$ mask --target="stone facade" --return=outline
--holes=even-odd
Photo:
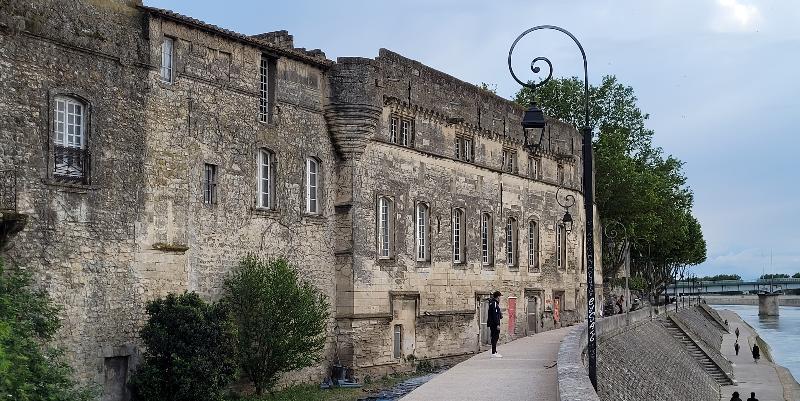
[[[323,364],[295,375],[299,379],[318,379],[335,360],[354,368],[357,376],[410,368],[412,359],[438,359],[474,353],[482,348],[481,308],[490,291],[503,291],[505,314],[502,341],[582,320],[586,310],[581,181],[580,136],[572,127],[551,120],[541,148],[533,153],[523,148],[520,106],[383,48],[376,59],[342,58],[333,63],[319,50],[296,49],[285,30],[248,37],[168,11],[145,7],[136,1],[85,0],[76,2],[0,0],[0,126],[0,166],[17,170],[17,209],[29,220],[3,257],[33,270],[39,282],[63,308],[60,340],[83,382],[106,384],[106,399],[122,399],[124,390],[112,388],[135,366],[145,303],[169,292],[196,291],[211,301],[218,298],[224,277],[246,252],[268,257],[285,256],[332,300],[331,336]],[[82,146],[66,150],[84,164],[68,164],[57,136],[59,104],[66,99],[81,106]],[[564,193],[576,197],[574,230],[567,236],[560,266],[556,252],[557,230],[564,211],[555,200],[563,176]],[[261,153],[270,154],[269,206],[259,204]],[[309,159],[316,166],[317,212],[308,212]],[[461,261],[454,262],[453,209],[461,212]],[[528,223],[536,222],[538,249],[534,265],[528,266]],[[487,227],[487,261],[482,254],[482,212],[492,216]],[[164,40],[171,42],[171,71],[162,72]],[[513,260],[509,263],[506,223],[513,217]],[[81,179],[63,180],[64,165],[80,172]],[[507,171],[502,156],[516,154],[516,166]],[[379,198],[389,201],[387,217],[380,219]],[[420,235],[418,207],[423,204],[425,225]],[[464,140],[471,141],[468,157],[464,155]],[[421,238],[426,247],[421,257],[418,247]],[[388,238],[386,258],[380,245]],[[382,220],[391,233],[382,236]],[[538,173],[529,172],[529,157]]]

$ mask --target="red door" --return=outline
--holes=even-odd
[[[516,297],[508,297],[508,329],[509,335],[513,336],[515,332],[516,312]]]

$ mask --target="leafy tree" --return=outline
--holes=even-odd
[[[760,275],[760,279],[776,279],[785,278],[789,278],[791,277],[787,274],[784,274],[780,273],[778,274],[765,274],[761,276]]]
[[[264,390],[271,390],[281,373],[310,366],[318,361],[326,341],[326,326],[329,315],[329,305],[325,296],[308,282],[300,279],[297,270],[282,258],[268,263],[251,255],[243,259],[230,278],[225,281],[224,301],[230,310],[236,329],[239,365],[254,385],[258,395],[262,394]]]
[[[719,275],[710,276],[706,276],[698,278],[699,281],[712,281],[733,280],[741,280],[741,276],[740,276],[736,274],[717,274]]]
[[[32,279],[30,272],[20,268],[5,269],[0,259],[0,399],[5,400],[36,401],[75,401],[91,399],[92,395],[88,390],[79,388],[71,377],[72,371],[64,361],[59,350],[43,345],[51,340],[59,327],[58,310],[45,292],[31,289]]]
[[[141,332],[141,337],[146,347],[143,362],[130,381],[135,399],[145,401],[209,401],[222,400],[227,387],[234,377],[236,369],[232,326],[222,305],[206,304],[195,292],[178,295],[168,294],[165,298],[152,301],[147,305],[148,320]]]
[[[629,251],[631,256],[631,275],[641,275],[647,282],[649,290],[657,292],[674,276],[684,272],[686,267],[704,262],[706,255],[706,245],[700,224],[691,212],[693,197],[682,171],[683,163],[652,144],[653,131],[644,125],[649,116],[639,109],[633,88],[620,84],[614,76],[605,76],[599,86],[589,86],[589,126],[597,133],[594,138],[596,203],[602,222],[618,221],[626,227],[629,241],[616,241],[607,243],[611,248],[604,252],[603,269],[605,281],[616,276],[624,260],[624,254]],[[535,97],[545,114],[580,127],[584,126],[583,81],[574,77],[554,79],[536,90]],[[525,87],[516,96],[515,101],[526,106],[534,99],[534,92]]]
[[[800,278],[800,272],[796,273],[791,277],[794,278]]]

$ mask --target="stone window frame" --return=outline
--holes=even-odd
[[[376,195],[376,254],[378,260],[393,260],[396,256],[396,239],[395,235],[396,225],[396,208],[395,197],[387,194],[380,193]],[[387,201],[386,222],[386,248],[383,248],[384,240],[382,231],[384,227],[382,220],[382,201]],[[383,254],[385,249],[386,255]]]
[[[541,244],[540,240],[541,226],[538,219],[534,217],[528,220],[527,233],[528,245],[527,249],[528,259],[528,272],[535,273],[541,272]]]
[[[475,147],[476,143],[475,139],[475,135],[472,135],[464,133],[457,133],[454,142],[454,157],[458,160],[469,163],[475,163]]]
[[[47,110],[41,115],[46,116],[46,140],[44,141],[47,145],[45,157],[46,173],[45,184],[75,189],[80,192],[87,189],[97,189],[94,180],[95,163],[92,163],[92,155],[96,154],[97,146],[94,139],[94,120],[95,110],[93,98],[86,92],[80,89],[59,87],[48,90]],[[62,180],[55,174],[56,152],[56,106],[57,98],[70,98],[76,100],[83,105],[84,113],[82,119],[83,125],[83,141],[87,167],[82,180]]]
[[[504,232],[506,236],[505,240],[506,246],[506,266],[511,270],[519,270],[519,229],[518,224],[519,220],[515,215],[511,215],[506,218],[506,223]]]
[[[480,233],[480,246],[481,264],[483,268],[492,269],[494,264],[494,241],[493,218],[492,212],[487,210],[481,210],[479,227]]]
[[[256,189],[255,206],[257,210],[266,211],[273,211],[278,209],[277,201],[278,199],[276,191],[277,187],[276,182],[278,162],[276,152],[267,147],[258,147],[256,159]],[[264,205],[263,198],[264,193],[263,188],[264,183],[263,170],[264,164],[263,159],[264,155],[269,155],[269,160],[267,165],[268,169],[267,186],[268,205]]]
[[[162,38],[160,48],[160,54],[159,77],[160,81],[165,84],[173,84],[175,81],[175,66],[176,56],[175,45],[178,39],[172,36],[164,35]],[[165,56],[166,58],[165,48],[168,43],[169,45],[169,61],[168,65],[165,65]],[[165,73],[169,75],[165,77]]]
[[[518,167],[518,154],[517,150],[512,148],[504,147],[501,153],[501,170],[506,173],[517,174],[519,170]]]
[[[432,252],[431,241],[432,237],[431,233],[432,223],[431,225],[432,207],[430,202],[421,199],[414,202],[414,213],[413,217],[414,237],[414,260],[419,263],[430,263]],[[420,208],[424,208],[424,213],[425,225],[420,228]]]
[[[409,148],[414,148],[414,145],[416,137],[416,128],[415,117],[411,115],[397,112],[392,112],[389,117],[389,122],[388,124],[389,130],[387,138],[390,143]],[[408,123],[408,129],[406,143],[402,143],[401,139],[403,132],[403,123]]]
[[[555,249],[556,253],[556,265],[557,269],[562,270],[567,270],[567,265],[568,249],[567,245],[568,243],[567,239],[568,233],[566,232],[564,224],[560,222],[555,222],[555,229],[556,233],[555,237],[556,243]]]
[[[304,214],[310,216],[322,216],[322,204],[323,180],[322,178],[323,168],[321,159],[313,155],[309,155],[304,160],[304,168],[303,166],[304,177],[303,181],[304,185]],[[314,186],[315,204],[315,210],[311,209],[311,165],[312,161],[316,166]]]
[[[466,208],[457,206],[452,208],[451,213],[451,240],[452,246],[451,261],[454,266],[463,266],[467,264],[468,257],[467,252],[467,239],[468,233],[466,219],[467,215]],[[459,214],[460,221],[458,225],[459,229],[458,238],[456,238],[456,214]],[[456,261],[456,249],[459,253],[459,259]]]
[[[218,189],[219,183],[219,166],[220,165],[208,162],[204,162],[201,179],[201,191],[203,195],[203,205],[211,207],[217,205],[219,202],[219,193]]]
[[[532,179],[536,180],[540,179],[541,173],[541,157],[535,156],[528,156],[528,177]]]
[[[274,122],[276,75],[277,59],[265,53],[261,53],[259,58],[258,67],[258,90],[259,96],[258,115],[258,122],[268,124]]]

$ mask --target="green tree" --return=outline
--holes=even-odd
[[[800,272],[796,273],[791,277],[794,278],[800,278]]]
[[[589,124],[595,134],[594,139],[596,203],[602,222],[617,221],[626,226],[629,242],[617,240],[610,245],[617,248],[604,252],[603,271],[606,281],[616,276],[622,264],[624,251],[629,248],[631,256],[632,275],[641,275],[646,279],[651,290],[661,289],[664,283],[689,266],[703,262],[706,257],[706,245],[699,222],[691,214],[693,196],[682,171],[683,163],[675,157],[663,154],[663,150],[651,144],[654,132],[646,127],[648,115],[639,109],[633,88],[620,84],[614,76],[605,76],[599,86],[589,86]],[[582,81],[575,77],[554,79],[536,90],[535,99],[546,114],[579,127],[584,126],[584,89]],[[516,96],[515,101],[526,106],[535,98],[532,89],[524,88]]]
[[[209,401],[222,400],[227,387],[234,377],[236,366],[232,327],[225,310],[220,304],[206,304],[195,292],[178,295],[168,294],[165,298],[152,301],[146,306],[148,320],[140,333],[146,349],[142,363],[130,381],[135,399],[143,401]]]
[[[58,310],[45,292],[31,289],[32,277],[29,271],[19,268],[5,269],[0,259],[0,399],[5,400],[34,401],[66,401],[89,400],[93,394],[77,386],[71,376],[73,372],[64,361],[60,350],[44,345],[51,340],[59,327]]]
[[[785,278],[789,278],[791,277],[787,274],[777,273],[779,274],[765,274],[761,276],[760,275],[760,279],[776,279]]]
[[[736,274],[717,274],[719,275],[709,276],[704,276],[697,279],[700,281],[712,281],[733,280],[741,280],[741,276],[740,276]]]
[[[271,390],[281,373],[310,366],[318,361],[325,344],[327,321],[329,317],[329,305],[325,296],[307,281],[301,280],[296,269],[283,259],[267,262],[252,256],[246,256],[225,283],[224,301],[230,310],[236,329],[239,365],[254,385],[259,396],[265,390]]]

